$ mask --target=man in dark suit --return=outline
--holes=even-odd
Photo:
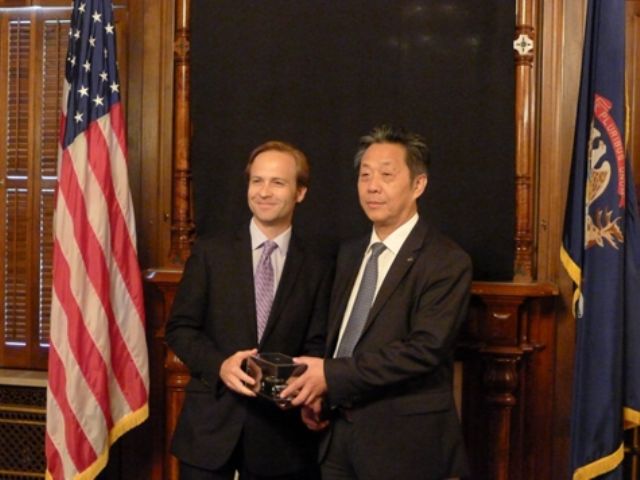
[[[291,145],[281,142],[268,142],[252,151],[247,167],[249,206],[253,214],[250,224],[236,234],[222,234],[199,239],[193,248],[176,295],[166,330],[166,342],[189,369],[191,377],[172,443],[172,453],[180,459],[180,480],[231,479],[237,470],[243,480],[269,479],[304,480],[318,478],[316,439],[301,421],[299,409],[281,410],[273,403],[256,396],[251,387],[256,383],[243,369],[244,360],[257,352],[278,352],[291,355],[322,355],[324,351],[327,309],[331,276],[330,262],[308,250],[292,232],[291,225],[295,205],[305,198],[310,170],[305,155]]]
[[[330,426],[320,447],[323,480],[443,479],[467,474],[468,468],[452,388],[454,342],[467,311],[472,276],[470,259],[460,248],[418,217],[416,202],[427,186],[427,148],[420,136],[397,129],[381,126],[362,139],[356,159],[360,205],[373,224],[372,233],[363,238],[342,244],[338,257],[329,313],[327,359],[301,357],[295,360],[308,365],[307,371],[283,392],[283,396],[294,395],[293,405],[304,405],[303,417],[310,428],[318,430]],[[330,421],[324,420],[320,413],[330,411]]]

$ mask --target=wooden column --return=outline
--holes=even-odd
[[[460,357],[463,361],[463,422],[475,479],[526,479],[549,478],[551,434],[551,396],[553,392],[553,377],[551,369],[555,352],[555,312],[553,308],[553,297],[558,294],[556,286],[548,284],[527,284],[475,282],[469,319],[459,350]]]
[[[183,265],[189,255],[194,226],[192,219],[191,192],[191,172],[189,154],[191,132],[190,111],[190,0],[176,0],[175,9],[174,73],[174,156],[173,163],[171,237],[171,246],[169,254],[169,264],[178,266]]]
[[[512,408],[518,403],[515,394],[518,383],[517,367],[522,355],[515,349],[505,349],[503,353],[493,352],[483,352],[485,370],[483,382],[486,390],[484,397],[488,408],[488,437],[491,441],[488,446],[487,463],[488,467],[488,478],[499,480],[509,479],[511,422]]]
[[[184,396],[184,387],[189,378],[186,368],[166,346],[165,339],[165,327],[182,273],[181,269],[151,269],[144,272],[148,317],[152,322],[151,341],[149,347],[152,366],[152,411],[154,418],[160,418],[157,422],[158,426],[154,429],[154,480],[178,479],[178,464],[176,458],[170,454],[170,444]]]
[[[535,156],[536,120],[535,110],[536,100],[535,78],[536,32],[536,20],[537,0],[516,0],[516,21],[514,45],[515,69],[515,209],[515,228],[514,281],[529,282],[535,278],[534,265],[534,198],[536,162]]]
[[[152,271],[148,272],[147,280],[163,293],[166,308],[165,322],[168,316],[182,272],[182,267],[188,258],[195,229],[192,219],[191,172],[189,153],[191,134],[190,109],[190,22],[191,0],[175,0],[174,80],[174,149],[172,191],[171,244],[169,255],[169,264],[176,266],[176,270]],[[164,326],[159,332],[158,340],[164,346],[165,390],[164,479],[178,479],[178,461],[169,451],[171,440],[184,397],[184,389],[189,378],[188,370],[164,343]]]
[[[166,462],[167,479],[178,479],[178,459],[169,453],[169,447],[185,397],[185,388],[190,378],[189,370],[186,367],[170,349],[167,349],[167,354],[165,363],[166,373],[166,393],[165,397],[166,405],[166,413],[165,434],[167,439]]]

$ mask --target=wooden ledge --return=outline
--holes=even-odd
[[[6,385],[26,387],[30,387],[47,388],[47,372],[45,371],[22,370],[8,369],[0,369],[0,385]]]
[[[158,284],[169,284],[178,283],[181,278],[183,272],[183,268],[153,268],[143,271],[143,278],[146,282]]]
[[[534,283],[504,282],[480,282],[473,281],[471,290],[473,295],[480,296],[500,296],[529,297],[534,298],[556,296],[560,293],[557,285],[548,282]]]

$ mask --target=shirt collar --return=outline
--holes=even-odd
[[[396,256],[405,241],[417,223],[419,219],[418,213],[415,213],[410,219],[400,226],[382,241],[378,236],[374,228],[373,227],[368,249],[373,243],[380,242],[384,243],[385,247]]]
[[[252,249],[253,250],[260,248],[265,241],[269,240],[259,228],[255,222],[255,218],[252,218],[250,224],[250,230]],[[292,229],[290,225],[289,228],[271,240],[275,242],[278,246],[278,250],[285,256],[287,253],[292,233]]]

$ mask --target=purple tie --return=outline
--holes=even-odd
[[[267,240],[262,245],[262,253],[254,275],[258,338],[260,342],[269,317],[274,295],[274,272],[270,257],[273,251],[277,248],[277,244],[271,240]]]

